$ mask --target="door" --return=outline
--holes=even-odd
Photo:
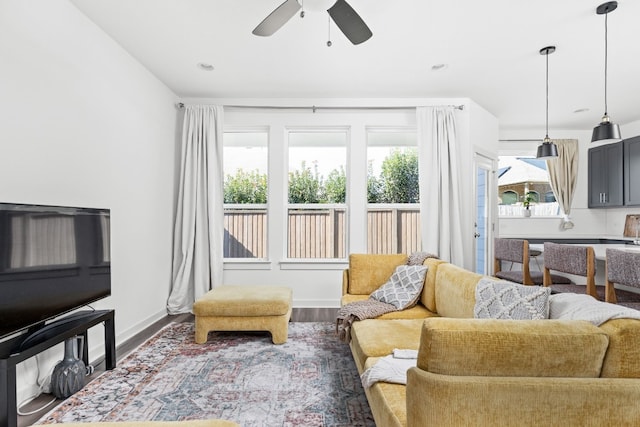
[[[474,159],[475,195],[475,204],[474,241],[475,245],[474,250],[475,258],[474,267],[476,272],[480,274],[490,274],[491,268],[491,253],[493,237],[493,232],[494,204],[496,187],[493,170],[494,161],[490,158],[476,152]]]

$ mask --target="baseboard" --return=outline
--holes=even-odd
[[[339,308],[340,304],[339,300],[331,299],[322,300],[310,299],[306,300],[294,299],[293,304],[293,308]]]

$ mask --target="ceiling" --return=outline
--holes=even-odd
[[[373,37],[361,45],[353,46],[334,24],[330,26],[332,46],[327,48],[328,16],[325,10],[332,5],[331,0],[304,0],[306,15],[303,20],[296,15],[271,37],[255,37],[250,31],[284,0],[70,0],[84,13],[181,98],[304,98],[318,100],[322,98],[416,98],[469,97],[499,118],[501,129],[541,128],[541,137],[545,124],[545,57],[538,53],[541,48],[552,44],[558,48],[549,58],[549,133],[553,138],[553,129],[590,129],[599,122],[604,111],[604,15],[596,15],[596,7],[605,0],[445,0],[348,0],[351,5],[372,29]],[[619,0],[617,9],[608,15],[609,39],[608,103],[611,120],[622,125],[640,119],[640,45],[637,41],[637,23],[640,18],[640,0]],[[216,68],[212,71],[200,70],[197,63],[209,63]],[[432,66],[446,63],[445,69],[434,71]]]

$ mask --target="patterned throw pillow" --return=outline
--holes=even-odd
[[[549,318],[549,303],[550,287],[526,286],[506,281],[499,281],[483,278],[477,283],[475,295],[476,299],[474,310],[474,318],[481,318],[529,320],[545,319]]]
[[[424,284],[425,277],[428,267],[420,265],[399,265],[396,269],[388,281],[370,295],[371,298],[393,305],[399,310],[411,307],[417,303]]]

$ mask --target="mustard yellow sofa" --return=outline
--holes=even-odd
[[[483,276],[435,259],[427,259],[424,264],[428,266],[424,289],[417,306],[410,309],[356,322],[352,325],[350,347],[359,373],[374,365],[379,358],[391,354],[395,348],[418,350],[417,366],[407,371],[407,385],[378,382],[365,390],[377,427],[396,426],[424,427],[431,426],[636,426],[640,425],[640,321],[629,319],[610,320],[598,327],[582,320],[512,320],[474,319],[475,286]],[[353,254],[343,275],[342,304],[364,299],[387,280],[397,266],[407,262],[407,255],[375,255]]]

